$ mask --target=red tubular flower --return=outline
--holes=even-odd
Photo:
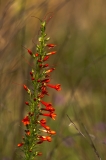
[[[51,55],[56,54],[56,51],[53,51],[46,54],[47,55]]]
[[[45,82],[46,83],[50,82],[50,79],[45,79],[40,82]]]
[[[38,98],[43,98],[45,94],[46,95],[49,95],[48,92],[47,92],[45,87],[42,87],[41,90],[42,90],[40,94],[39,93]]]
[[[50,77],[50,74],[48,74],[44,76],[47,78]]]
[[[42,67],[44,65],[40,64],[39,63],[39,67]]]
[[[40,59],[38,59],[38,62],[42,62],[42,60]]]
[[[42,152],[37,152],[36,154],[37,156],[41,156],[42,154]]]
[[[44,61],[48,60],[49,58],[49,56],[45,56],[43,60]]]
[[[37,80],[37,82],[42,82],[45,83],[43,82],[47,83],[50,82],[50,79],[44,79],[42,80]],[[41,87],[41,89],[42,89],[42,88]]]
[[[49,73],[53,71],[54,70],[56,69],[54,68],[52,68],[46,71],[45,72],[45,73]]]
[[[31,56],[33,54],[31,50],[27,49],[28,52]]]
[[[44,93],[43,95],[42,93],[38,95],[38,98],[43,98],[44,97]]]
[[[30,72],[30,74],[33,78],[33,72]]]
[[[52,135],[56,134],[56,132],[52,130],[48,131],[48,133]]]
[[[30,124],[29,117],[27,115],[22,121],[25,126]]]
[[[23,46],[28,52],[31,56],[33,54],[31,50],[26,48],[26,47]]]
[[[42,67],[44,68],[50,66],[48,64],[44,64]]]
[[[25,85],[23,86],[26,91],[28,91],[28,87]]]
[[[40,123],[45,124],[46,124],[46,119],[42,119],[41,118]]]
[[[29,113],[28,112],[29,116],[33,116],[35,114],[30,112]]]
[[[46,141],[51,142],[52,140],[50,136],[38,136],[38,137],[40,141],[39,140],[38,144],[44,142],[42,141]]]
[[[29,102],[25,102],[26,105],[29,105]]]
[[[43,64],[45,65],[40,64],[39,67],[44,68],[50,66],[47,64]]]
[[[54,112],[55,110],[53,107],[49,106],[45,108],[41,108],[41,110],[47,111]]]
[[[29,136],[30,135],[30,131],[29,130],[25,130],[26,134]]]
[[[61,85],[59,84],[55,85],[49,84],[47,84],[48,87],[56,89],[58,91],[62,90],[61,89]]]
[[[42,81],[38,79],[37,82],[41,82]]]
[[[35,53],[35,56],[38,57],[40,55],[37,53]]]
[[[50,130],[50,127],[48,126],[46,126],[46,119],[40,119],[42,120],[38,121],[39,124],[47,130]]]
[[[30,55],[34,55],[33,54],[31,50],[26,48],[25,47],[23,48],[27,49],[27,50]],[[37,53],[35,53],[36,58],[39,54]]]
[[[41,100],[40,101],[44,106],[48,107],[52,107],[52,104],[50,103],[45,102]]]
[[[33,78],[32,76],[31,80],[35,80],[34,76]]]
[[[48,133],[52,135],[55,135],[57,133],[55,131],[51,130],[47,130],[39,129],[43,132]]]
[[[57,45],[53,44],[49,44],[45,45],[50,48],[48,49],[55,47]]]
[[[43,113],[40,113],[40,115],[51,117],[54,121],[55,120],[56,114],[52,113],[47,114]]]
[[[47,91],[46,92],[46,87],[44,86],[41,87],[42,92],[40,93],[44,94],[49,95]]]
[[[45,125],[45,124],[40,123],[40,125],[46,129],[46,130],[50,130],[50,127]]]
[[[16,146],[20,147],[23,146],[24,143],[20,143]]]

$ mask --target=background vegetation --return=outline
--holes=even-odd
[[[31,16],[35,16],[43,19],[45,14],[53,11],[53,17],[48,24],[47,29],[47,33],[51,38],[50,42],[57,44],[57,54],[50,59],[53,66],[56,66],[56,70],[52,76],[52,82],[56,83],[61,83],[62,87],[62,91],[59,93],[55,92],[51,92],[51,100],[48,96],[48,101],[51,101],[57,109],[57,118],[55,122],[50,121],[53,129],[56,130],[57,134],[54,138],[52,143],[43,143],[41,150],[43,150],[43,156],[38,158],[44,160],[90,160],[99,159],[94,152],[93,148],[90,144],[92,140],[101,158],[105,160],[106,154],[106,10],[106,0],[63,0],[59,1],[53,0],[7,0],[0,0],[0,160],[18,160],[17,153],[18,155],[17,147],[17,143],[19,143],[23,134],[23,126],[21,123],[21,119],[25,116],[26,107],[24,103],[27,97],[25,92],[21,84],[26,83],[29,87],[29,72],[31,68],[27,63],[31,64],[31,59],[26,50],[21,46],[23,45],[35,51],[35,45],[37,42],[37,38],[40,25],[39,21]],[[67,114],[78,128],[78,130],[72,125],[69,125],[70,121]],[[87,141],[78,131],[79,129],[87,138]],[[84,126],[86,126],[87,132],[85,131]],[[34,44],[32,41],[33,38]]]

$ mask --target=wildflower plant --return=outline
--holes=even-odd
[[[28,95],[28,99],[29,100],[24,103],[28,106],[28,112],[26,116],[22,119],[22,122],[25,127],[25,133],[22,142],[17,145],[21,150],[22,151],[24,156],[23,157],[24,160],[34,160],[36,156],[42,155],[42,152],[39,151],[39,144],[41,144],[45,141],[51,142],[52,140],[52,136],[56,134],[56,132],[50,128],[47,124],[46,117],[52,118],[54,121],[56,117],[55,109],[52,105],[52,103],[49,103],[44,101],[44,97],[49,95],[48,91],[48,87],[56,90],[59,91],[61,90],[61,86],[60,84],[56,84],[56,85],[50,83],[51,77],[50,79],[51,74],[55,69],[56,68],[51,68],[48,63],[46,63],[51,56],[57,53],[55,52],[57,51],[49,51],[57,45],[53,44],[49,44],[48,42],[50,38],[49,36],[48,38],[46,33],[45,32],[47,23],[45,19],[45,21],[41,21],[41,25],[38,38],[38,43],[36,46],[36,53],[33,53],[31,50],[27,49],[28,52],[31,56],[35,63],[35,65],[30,72],[31,83],[32,85],[32,89],[28,88],[25,84],[23,86]]]

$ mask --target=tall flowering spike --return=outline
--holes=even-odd
[[[25,134],[22,142],[17,145],[19,148],[22,147],[23,154],[24,156],[24,160],[29,160],[36,159],[35,156],[39,156],[43,153],[37,150],[37,149],[39,145],[37,144],[42,144],[44,141],[51,142],[52,140],[51,136],[55,135],[57,133],[49,127],[47,124],[46,118],[50,118],[54,120],[55,120],[56,116],[54,106],[53,108],[52,103],[44,102],[46,101],[42,99],[47,95],[49,95],[48,91],[48,87],[52,88],[58,91],[62,90],[61,89],[61,85],[59,84],[54,85],[50,84],[49,83],[51,79],[50,77],[53,70],[54,72],[55,68],[50,68],[48,63],[45,63],[49,58],[52,55],[56,54],[56,51],[51,51],[47,50],[53,48],[57,45],[48,43],[49,39],[50,39],[45,32],[46,28],[46,21],[42,22],[41,20],[41,25],[38,39],[38,43],[36,46],[36,50],[34,54],[31,50],[30,50],[24,47],[32,57],[32,61],[35,61],[35,65],[31,70],[29,74],[31,84],[31,88],[27,87],[24,83],[23,87],[24,89],[28,94],[28,99],[24,102],[27,106],[28,113],[22,120],[23,125],[24,129],[24,134]]]

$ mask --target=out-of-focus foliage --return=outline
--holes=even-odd
[[[55,67],[56,65],[56,70],[53,74],[53,82],[58,82],[62,84],[62,92],[55,94],[53,91],[51,100],[47,96],[47,101],[52,101],[57,110],[57,121],[51,122],[53,130],[57,130],[57,134],[54,138],[52,143],[45,143],[40,150],[43,150],[44,155],[37,159],[52,160],[80,160],[90,160],[96,159],[95,153],[89,143],[89,137],[87,142],[73,126],[69,126],[70,122],[66,115],[67,113],[69,116],[81,131],[87,136],[84,129],[81,124],[82,123],[86,126],[87,130],[91,137],[102,159],[105,159],[106,155],[105,149],[106,141],[106,12],[105,14],[106,6],[106,0],[75,0],[63,0],[59,1],[53,0],[10,0],[1,0],[0,3],[0,77],[0,160],[18,160],[17,153],[18,155],[17,147],[17,143],[19,143],[23,132],[23,126],[21,126],[21,121],[27,109],[24,103],[27,96],[22,87],[23,83],[27,84],[29,86],[30,81],[29,78],[29,72],[32,64],[31,59],[26,50],[22,46],[32,49],[35,53],[35,47],[37,40],[40,24],[39,19],[30,16],[34,16],[43,19],[47,13],[53,12],[53,17],[49,22],[47,28],[47,33],[51,38],[50,42],[57,44],[57,55],[53,56],[50,60]]]

